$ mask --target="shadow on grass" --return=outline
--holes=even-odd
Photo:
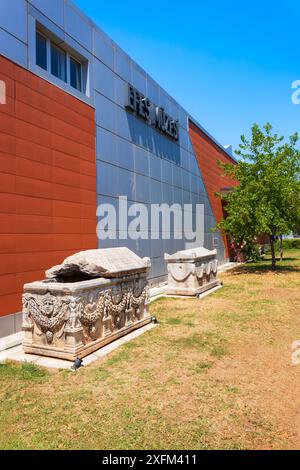
[[[297,261],[298,259],[294,257],[292,258],[284,257],[282,262],[291,261]],[[281,260],[277,259],[277,262]]]
[[[275,270],[272,270],[270,263],[262,264],[259,263],[255,264],[246,264],[237,267],[232,270],[232,274],[236,275],[245,274],[258,274],[269,273],[269,272],[281,274],[296,273],[296,272],[300,273],[300,269],[299,266],[286,265],[278,264]],[[287,259],[283,261],[288,261]]]

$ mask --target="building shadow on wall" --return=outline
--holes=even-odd
[[[131,141],[135,144],[145,148],[152,153],[161,158],[165,159],[178,165],[180,165],[181,159],[180,157],[181,151],[179,142],[176,142],[153,127],[141,119],[127,112],[127,118]]]

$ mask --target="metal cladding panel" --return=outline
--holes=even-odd
[[[73,5],[65,1],[64,10],[64,23],[65,31],[72,37],[80,44],[89,51],[92,52],[93,46],[93,30],[92,25],[89,19],[83,14]]]
[[[27,43],[28,34],[27,27],[27,4],[26,0],[1,0],[0,9],[0,27],[2,28],[18,39],[24,43]]]
[[[53,21],[54,23],[62,28],[64,27],[64,0],[29,0],[29,3],[38,9],[42,13],[47,17]]]
[[[27,66],[27,46],[21,41],[3,29],[0,28],[0,55],[2,55],[25,67]],[[0,27],[1,25],[1,18],[0,20]]]

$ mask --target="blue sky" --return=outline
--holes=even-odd
[[[75,0],[78,6],[108,34],[182,105],[223,145],[230,144],[237,148],[242,133],[248,134],[253,121],[261,124],[270,121],[278,133],[288,135],[300,130],[300,105],[293,105],[291,100],[292,92],[291,85],[294,80],[300,80],[299,15],[299,2],[295,0],[259,0],[244,1],[222,0],[207,1],[199,0],[172,1],[154,0],[146,2],[134,0],[129,1]]]

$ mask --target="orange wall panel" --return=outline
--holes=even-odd
[[[231,188],[237,185],[239,183],[224,175],[223,170],[218,166],[218,162],[236,164],[236,161],[232,158],[214,142],[196,125],[191,121],[189,121],[189,133],[201,172],[212,209],[216,222],[219,222],[224,216],[223,208],[221,199],[215,195],[216,192],[220,192],[222,189]],[[227,253],[229,248],[226,238],[223,237],[224,242]]]
[[[79,250],[97,248],[96,225],[96,134],[94,109],[55,86],[1,56],[0,57],[0,79],[6,83],[7,100],[5,105],[0,105],[0,300],[0,316],[21,311],[21,295],[24,283],[43,278],[45,270]]]

